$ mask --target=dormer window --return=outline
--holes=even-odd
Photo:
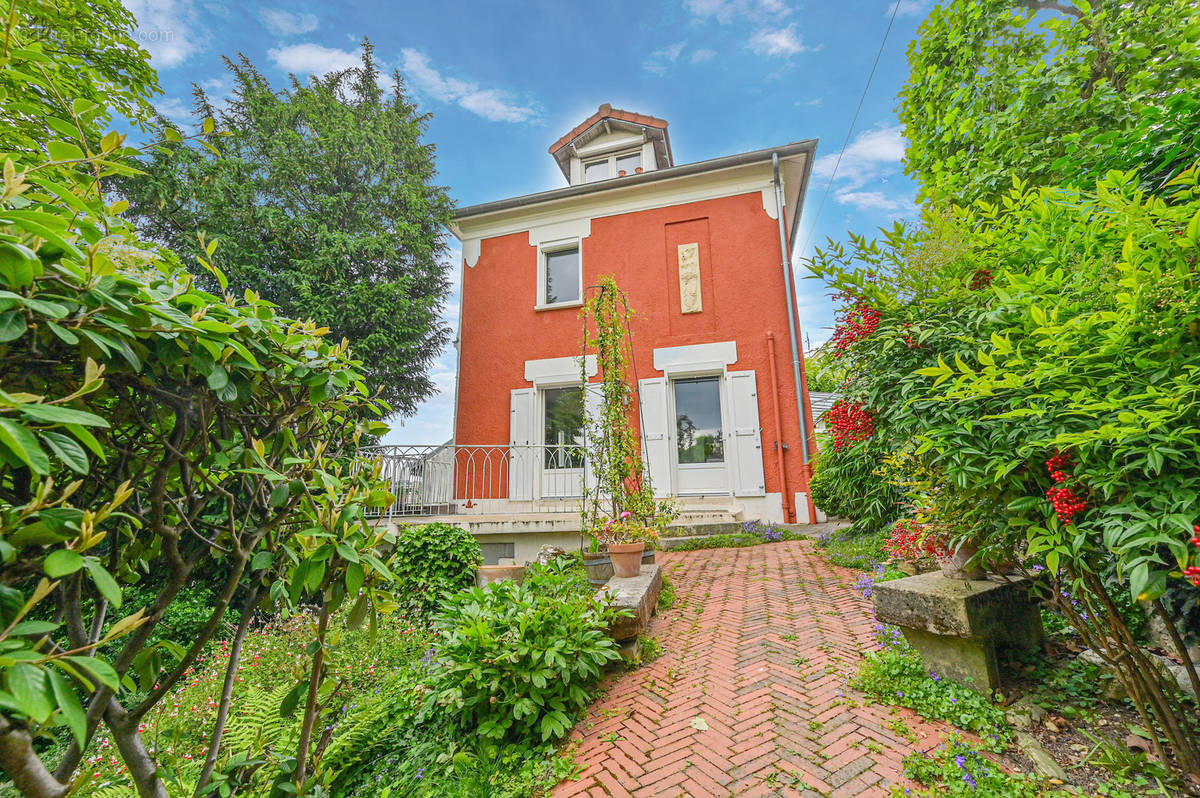
[[[617,156],[616,161],[616,168],[618,176],[632,175],[642,168],[642,156],[640,151]]]
[[[585,182],[593,182],[610,178],[610,165],[608,159],[603,159],[590,162],[584,163],[584,178]]]
[[[605,157],[589,161],[585,161],[583,165],[585,183],[608,179],[612,177],[622,177],[637,173],[642,167],[642,154],[640,149],[628,152],[611,154]]]

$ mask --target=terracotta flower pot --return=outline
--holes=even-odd
[[[608,551],[613,566],[614,576],[627,578],[637,576],[640,572],[642,557],[645,547],[645,542],[622,544],[608,544]]]
[[[945,556],[939,556],[938,560],[944,576],[951,579],[968,580],[981,580],[986,578],[986,572],[978,566],[967,566],[967,562],[977,553],[978,548],[973,542],[967,541],[958,546],[957,550]]]

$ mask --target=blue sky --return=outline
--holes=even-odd
[[[139,20],[138,39],[151,53],[165,93],[157,104],[168,117],[186,120],[192,82],[220,98],[230,86],[220,55],[243,53],[281,86],[289,74],[322,73],[357,63],[357,42],[369,35],[385,68],[399,68],[420,108],[433,114],[427,138],[436,145],[440,180],[463,205],[556,188],[566,183],[546,148],[603,103],[668,119],[675,163],[685,163],[814,137],[821,140],[798,240],[819,243],[852,231],[864,233],[914,215],[915,185],[902,172],[903,143],[895,113],[896,97],[908,74],[905,52],[932,0],[902,0],[875,78],[834,181],[831,172],[894,6],[891,0],[612,0],[596,3],[511,0],[417,2],[289,2],[246,0],[125,0]],[[433,371],[441,393],[389,434],[388,442],[439,443],[451,436],[455,362],[449,347]],[[811,347],[829,338],[834,306],[820,282],[799,280],[802,331]],[[447,322],[457,327],[457,287],[446,308]],[[827,184],[830,192],[814,228],[813,222]],[[453,238],[451,257],[460,258]]]

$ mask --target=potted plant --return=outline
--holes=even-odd
[[[648,544],[652,546],[660,540],[657,530],[639,521],[628,511],[622,511],[617,519],[610,519],[594,532],[594,540],[607,548],[615,576],[628,578],[639,575],[643,556]]]
[[[959,541],[956,545],[952,536],[936,523],[921,523],[913,519],[902,519],[893,525],[883,545],[884,551],[894,559],[913,562],[932,557],[937,561],[945,577],[955,579],[976,580],[985,578],[986,572],[977,565],[968,565],[979,549],[970,539]]]

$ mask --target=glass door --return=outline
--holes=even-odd
[[[543,453],[541,465],[541,497],[546,498],[581,496],[584,464],[584,428],[583,391],[581,386],[543,389]]]
[[[721,378],[716,376],[673,380],[673,386],[676,428],[676,484],[678,494],[722,494],[730,492],[726,468],[721,396]]]

